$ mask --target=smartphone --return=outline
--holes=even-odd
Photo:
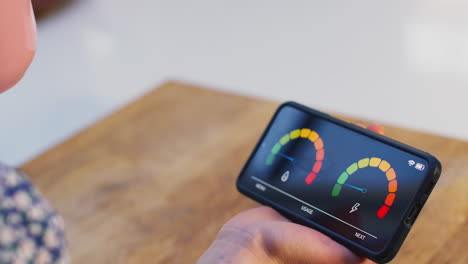
[[[238,177],[237,187],[240,192],[257,201],[273,208],[292,221],[315,229],[325,234],[357,254],[379,263],[385,263],[391,260],[397,253],[438,179],[441,172],[441,164],[436,158],[427,153],[350,123],[338,119],[294,102],[286,102],[279,107]]]

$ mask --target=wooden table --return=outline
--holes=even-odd
[[[237,213],[257,204],[237,193],[234,182],[242,166],[278,104],[177,83],[170,82],[94,125],[21,167],[23,168],[65,218],[71,253],[74,263],[193,263],[209,245],[224,222]],[[440,159],[444,167],[443,175],[394,263],[468,263],[468,219],[468,142],[387,126],[386,135],[430,152]]]

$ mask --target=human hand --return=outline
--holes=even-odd
[[[269,207],[261,206],[240,213],[226,223],[219,232],[217,237],[208,250],[202,255],[197,264],[239,263],[244,264],[254,263],[277,264],[287,263],[308,264],[322,263],[345,264],[355,264],[372,263],[371,261],[357,255],[325,235],[313,229],[293,223]],[[366,127],[377,133],[383,134],[384,127],[374,124]]]

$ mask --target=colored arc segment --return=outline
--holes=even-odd
[[[350,176],[360,169],[368,167],[374,167],[380,169],[385,175],[388,181],[388,193],[384,202],[384,203],[377,212],[377,216],[381,218],[385,217],[395,200],[398,187],[395,170],[391,166],[387,161],[381,159],[376,157],[370,158],[365,158],[358,161],[350,165],[345,171],[341,173],[337,180],[337,182],[334,186],[331,193],[333,197],[339,196],[343,185],[347,185],[345,183]]]
[[[308,128],[302,128],[293,130],[281,137],[279,141],[273,146],[268,156],[266,161],[266,165],[272,165],[275,159],[276,155],[280,155],[281,153],[280,151],[283,146],[287,144],[292,140],[298,139],[300,138],[304,139],[308,139],[313,144],[316,151],[316,155],[314,164],[311,171],[308,175],[305,180],[307,184],[311,184],[315,179],[321,168],[324,158],[325,153],[324,148],[324,144],[318,133]]]

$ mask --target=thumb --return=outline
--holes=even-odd
[[[348,264],[359,263],[363,263],[365,259],[356,255],[349,250],[318,231],[296,224],[289,222],[267,222],[262,226],[263,242],[264,250],[270,256],[280,261],[285,261],[279,263],[344,263]]]

